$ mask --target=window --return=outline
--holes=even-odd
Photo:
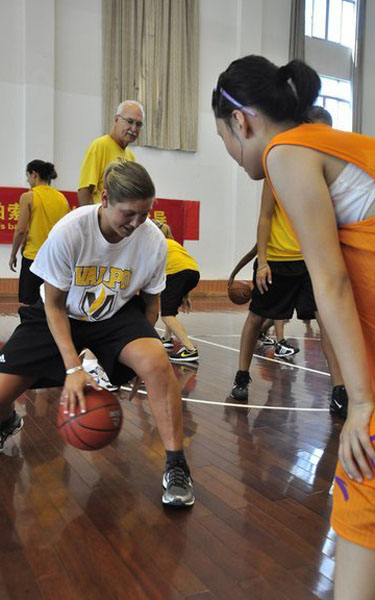
[[[321,76],[322,87],[321,88],[320,95],[317,100],[317,104],[322,106],[330,112],[333,120],[333,127],[341,130],[350,131],[352,130],[352,89],[350,81]]]
[[[355,42],[356,16],[356,0],[305,0],[305,35],[309,37],[314,37],[323,39],[350,47],[353,51]]]

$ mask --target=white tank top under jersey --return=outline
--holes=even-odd
[[[329,186],[329,190],[335,212],[337,223],[339,227],[344,225],[361,221],[365,219],[369,210],[375,202],[375,183],[371,176],[354,164],[348,163],[340,174],[333,183]]]
[[[68,292],[66,306],[68,317],[83,320],[96,321],[110,318],[140,290],[150,294],[159,294],[165,288],[165,267],[167,250],[164,236],[149,218],[129,236],[116,243],[110,243],[104,237],[99,227],[98,212],[100,205],[91,205],[75,209],[59,221],[52,229],[47,239],[41,247],[31,267],[31,271],[58,289]]]

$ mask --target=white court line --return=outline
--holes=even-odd
[[[270,358],[260,355],[254,353],[253,357],[263,360],[272,362],[286,366],[310,372],[327,376],[331,376],[329,373],[309,368],[303,366],[290,363],[272,358]],[[189,336],[192,340],[209,345],[239,353],[239,349],[237,349],[219,344],[210,341],[195,337]],[[156,330],[163,331],[161,328],[155,328]]]
[[[254,353],[253,356],[259,359],[276,363],[292,368],[296,368],[302,370],[310,372],[327,376],[331,376],[328,373],[298,365],[289,363],[288,362],[270,358],[260,355]],[[220,348],[233,351],[239,353],[239,349],[233,348],[198,338],[189,336],[192,340],[214,346]]]
[[[198,403],[212,405],[228,407],[260,409],[261,410],[276,410],[306,412],[329,412],[329,408],[309,408],[287,407],[266,406],[260,405],[255,405],[234,403],[220,402],[204,400],[188,398],[182,397],[182,400],[186,402]],[[128,386],[121,386],[121,390],[129,391],[132,389]],[[138,390],[136,394],[142,394],[147,396],[147,392],[144,390]]]
[[[228,337],[235,337],[237,338],[241,337],[241,334],[203,334],[207,337],[213,338]],[[321,339],[320,338],[306,337],[299,337],[292,335],[288,335],[287,338],[299,340],[306,340],[319,341],[320,343]]]

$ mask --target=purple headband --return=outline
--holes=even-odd
[[[214,90],[220,92],[220,94],[224,97],[232,104],[239,109],[253,117],[257,117],[257,113],[252,109],[248,108],[245,107],[236,100],[227,92],[221,87],[219,89],[217,88]]]

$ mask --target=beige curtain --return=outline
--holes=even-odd
[[[366,0],[357,0],[356,13],[356,24],[355,45],[352,63],[352,74],[351,72],[353,95],[353,131],[361,133],[362,131],[362,98],[363,76],[363,53],[365,33],[365,24]]]
[[[193,151],[197,151],[198,117],[198,55],[199,11],[198,0],[102,0],[103,18],[103,96],[105,133],[111,129],[116,108],[121,101],[127,99],[139,100],[145,107],[145,126],[140,137],[140,144],[164,149]]]
[[[296,59],[305,60],[305,0],[291,0],[290,25],[289,50],[289,61]]]

